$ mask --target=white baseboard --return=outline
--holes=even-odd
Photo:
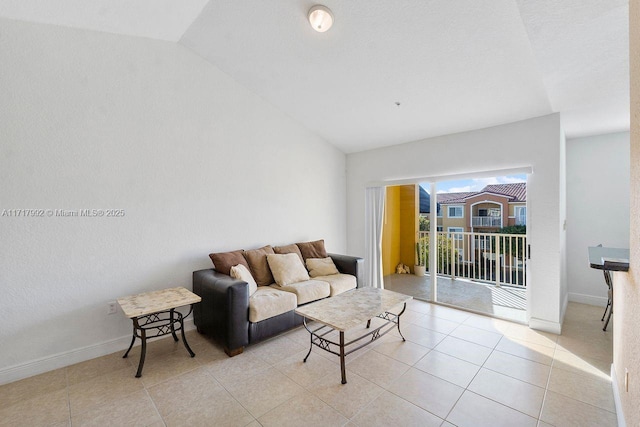
[[[574,302],[590,305],[604,307],[607,305],[608,298],[604,297],[600,297],[591,295],[576,293],[569,293],[569,301]]]
[[[618,425],[618,427],[626,427],[626,423],[624,417],[620,396],[619,392],[617,379],[613,363],[611,366],[611,376],[613,392],[615,406]]]
[[[130,334],[126,336],[80,348],[67,351],[5,368],[0,371],[0,385],[12,382],[57,369],[116,352],[126,350],[130,344],[132,336]],[[192,318],[184,320],[185,331],[195,329]],[[140,345],[140,340],[136,340],[136,345]]]
[[[561,324],[557,322],[553,322],[541,319],[536,318],[532,317],[529,320],[529,328],[533,329],[556,334],[561,334]]]

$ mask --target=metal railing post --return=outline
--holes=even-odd
[[[495,269],[495,283],[497,287],[500,287],[500,275],[501,271],[500,260],[500,236],[498,235],[495,240],[496,241],[495,250],[495,261],[496,264]]]

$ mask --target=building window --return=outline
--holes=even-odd
[[[516,225],[526,225],[526,206],[516,206],[514,209],[515,217],[515,221]]]
[[[461,227],[448,227],[448,229],[449,237],[455,240],[463,240],[463,236],[462,234],[465,230]]]
[[[448,217],[451,218],[463,218],[463,206],[449,206],[448,209]]]
[[[442,232],[443,230],[443,226],[437,226],[437,232]]]

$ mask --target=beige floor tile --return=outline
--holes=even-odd
[[[457,427],[447,421],[444,421],[441,425],[441,427]]]
[[[257,356],[249,353],[243,353],[233,357],[229,357],[225,354],[224,356],[211,361],[207,361],[202,363],[216,379],[220,381],[223,386],[234,384],[235,382],[243,380],[255,375],[260,372],[265,370],[270,367],[266,362]]]
[[[482,368],[467,389],[477,394],[490,399],[517,410],[537,419],[540,413],[544,396],[545,389],[487,369]]]
[[[540,387],[546,388],[551,368],[550,366],[509,354],[494,350],[485,363],[483,367]]]
[[[398,337],[393,338],[374,346],[373,351],[383,354],[408,365],[413,365],[425,355],[429,352],[429,349],[408,341],[402,341],[402,339]]]
[[[276,369],[271,367],[256,374],[256,375],[225,385],[225,387],[234,398],[256,418],[258,418],[296,395],[302,393],[303,388],[291,380],[282,373]]]
[[[304,346],[308,349],[310,342],[310,334],[302,325],[285,333],[284,336],[293,341],[299,344]]]
[[[401,315],[400,320],[401,327],[405,327],[403,326],[406,325],[412,324],[416,321],[424,316],[424,313],[422,313],[408,309]]]
[[[558,335],[529,328],[529,326],[512,323],[508,329],[504,333],[504,335],[513,338],[539,345],[555,348],[558,339]]]
[[[192,402],[179,411],[174,411],[169,415],[163,418],[167,427],[192,427],[196,426],[207,427],[213,426],[232,427],[241,427],[251,423],[254,418],[245,408],[225,390],[220,390],[205,398]]]
[[[179,351],[149,356],[146,357],[141,378],[147,388],[166,380],[201,367],[200,361],[195,357],[191,357],[186,350],[184,352]],[[137,363],[135,367],[137,370]]]
[[[479,329],[504,335],[505,331],[514,323],[503,320],[492,318],[487,316],[483,316],[474,314],[471,314],[468,319],[463,322],[464,325],[470,326]]]
[[[606,380],[610,380],[611,363],[603,360],[588,358],[590,357],[580,357],[572,353],[556,348],[556,351],[554,355],[553,367],[583,375],[593,376],[601,378]]]
[[[308,388],[310,392],[335,409],[340,413],[347,418],[351,418],[383,392],[383,389],[375,384],[361,377],[354,372],[347,370],[346,374],[347,378],[347,384],[341,384],[339,371],[335,376],[331,375],[323,378]]]
[[[465,325],[461,325],[453,331],[450,335],[451,336],[471,342],[488,347],[493,349],[498,343],[502,337],[502,335],[497,333],[491,332]]]
[[[576,338],[568,336],[561,336],[558,341],[558,348],[563,351],[567,351],[572,353],[579,357],[584,358],[597,359],[605,362],[612,363],[613,359],[613,348],[612,343],[604,339],[592,339]]]
[[[204,399],[208,399],[220,392],[223,388],[206,369],[202,367],[158,384],[147,389],[150,396],[162,416],[165,417],[170,415],[175,411],[183,411],[193,404],[193,402]],[[181,397],[176,400],[176,396]]]
[[[551,366],[555,350],[551,347],[520,340],[512,337],[504,336],[495,348],[495,350],[510,354],[536,362]]]
[[[323,357],[320,357],[316,354],[311,354],[305,363],[303,361],[307,353],[306,349],[285,359],[275,365],[275,368],[282,372],[289,378],[298,384],[304,387],[308,387],[323,377],[331,375],[340,375],[339,366]]]
[[[414,367],[428,373],[462,387],[467,387],[479,370],[480,366],[470,363],[449,355],[433,350],[414,365]]]
[[[407,303],[407,309],[413,311],[424,314],[429,313],[433,304],[423,301],[415,299],[413,299],[408,302]]]
[[[386,391],[366,407],[361,410],[351,421],[357,425],[364,427],[385,426],[409,426],[436,427],[440,426],[443,420],[428,412],[389,392]]]
[[[615,407],[611,382],[612,381],[593,376],[587,376],[552,367],[548,388],[549,390],[615,413]]]
[[[4,407],[8,407],[28,399],[63,389],[67,386],[66,372],[65,367],[21,380],[0,386],[0,409]]]
[[[535,427],[537,423],[536,419],[489,399],[466,390],[447,418],[448,421],[459,427]]]
[[[411,367],[407,364],[400,362],[388,356],[382,354],[375,351],[371,351],[359,358],[349,364],[349,370],[354,372],[364,378],[384,388],[403,374]]]
[[[89,411],[73,416],[72,421],[73,426],[85,427],[86,426],[95,426],[99,427],[108,425],[127,426],[147,426],[162,421],[152,401],[144,390],[140,390],[129,395],[125,395],[106,404],[92,407]]]
[[[344,426],[349,420],[317,397],[305,392],[296,396],[262,416],[258,420],[261,425],[265,427],[295,427],[302,426],[311,427],[315,426],[319,427]]]
[[[300,343],[285,336],[279,336],[246,348],[245,352],[255,355],[259,357],[268,364],[273,365],[294,354],[303,350],[308,349],[308,342],[305,344]]]
[[[398,396],[442,418],[446,417],[449,412],[461,395],[464,389],[449,382],[426,373],[412,367],[411,369],[391,385],[388,390]]]
[[[452,321],[457,323],[461,323],[467,320],[471,315],[471,313],[463,311],[440,305],[432,304],[430,309],[428,313],[429,315],[443,319]]]
[[[540,419],[543,421],[555,426],[580,427],[612,427],[617,426],[617,419],[615,414],[606,410],[581,402],[551,391],[547,391]]]
[[[94,406],[107,404],[116,399],[124,395],[131,394],[136,391],[143,389],[144,385],[140,378],[134,378],[135,371],[130,368],[127,368],[112,372],[69,386],[69,401],[72,417],[77,415],[90,409]]]
[[[255,420],[246,426],[244,427],[262,427],[262,425],[257,421]]]
[[[552,425],[539,420],[537,426],[538,427],[555,427],[553,426]]]
[[[30,399],[26,394],[23,400],[10,406],[6,406],[0,409],[0,426],[44,426],[55,423],[61,423],[68,422],[70,418],[69,408],[66,389],[63,389],[33,396]]]
[[[492,350],[486,347],[450,336],[449,336],[436,346],[434,350],[447,354],[477,365],[482,366],[490,354]]]
[[[117,352],[104,356],[100,357],[76,364],[70,366],[66,368],[67,372],[68,384],[72,385],[107,373],[130,367],[131,366],[129,360],[123,358],[122,356],[124,352]]]
[[[460,323],[436,317],[430,315],[426,315],[413,322],[415,325],[435,331],[440,333],[447,334],[451,333],[454,330],[460,325]]]
[[[447,335],[412,324],[408,325],[402,326],[401,331],[406,340],[422,346],[431,349],[438,345]]]

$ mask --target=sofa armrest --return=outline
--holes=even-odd
[[[364,279],[363,258],[352,256],[336,254],[328,254],[332,259],[340,273],[355,275],[357,282],[357,287],[359,288],[365,286]]]
[[[207,269],[193,272],[193,292],[202,297],[202,302],[194,306],[194,322],[199,332],[216,337],[223,345],[226,352],[230,355],[241,353],[244,346],[248,345],[248,336],[249,288],[246,282],[234,279],[227,275],[217,272],[213,269]]]

